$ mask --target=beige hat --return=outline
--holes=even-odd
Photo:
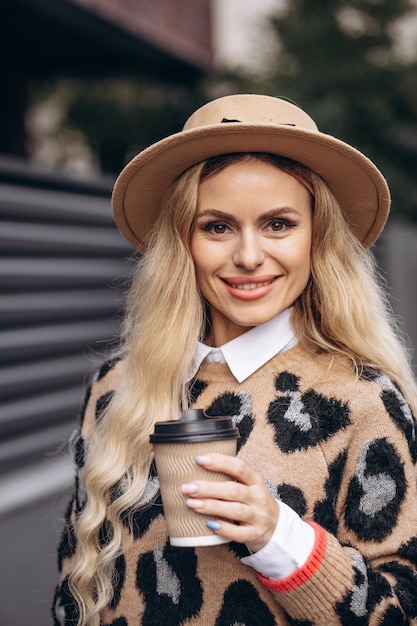
[[[116,222],[121,232],[134,247],[143,252],[146,246],[144,242],[158,215],[163,194],[176,178],[192,165],[218,155],[241,152],[265,152],[279,155],[292,159],[308,166],[325,180],[338,200],[352,230],[366,248],[378,238],[389,212],[390,198],[389,188],[382,174],[372,162],[359,151],[340,140],[319,131],[315,123],[303,110],[286,100],[269,96],[249,94],[240,94],[219,98],[199,108],[187,121],[182,131],[157,142],[141,152],[125,167],[116,181],[113,193],[113,209]]]

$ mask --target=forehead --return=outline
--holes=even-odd
[[[236,170],[236,166],[240,166],[249,173],[252,169],[258,171],[280,172],[288,175],[295,179],[308,190],[314,202],[315,195],[313,181],[313,174],[309,168],[295,161],[281,156],[267,153],[239,153],[222,155],[208,160],[204,165],[201,172],[199,185],[223,172],[232,168]]]
[[[312,207],[312,196],[310,191],[303,181],[296,176],[271,163],[258,159],[245,159],[229,163],[200,182],[198,192],[198,208],[212,203],[217,209],[224,205],[230,208],[234,206],[239,208],[251,203],[255,207],[272,209],[288,202],[290,206],[294,204]]]

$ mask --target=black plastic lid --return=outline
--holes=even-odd
[[[150,443],[190,443],[204,441],[210,441],[222,439],[236,439],[240,436],[237,428],[233,426],[232,418],[228,416],[214,417],[209,417],[200,409],[191,409],[185,411],[179,420],[164,422],[156,422],[154,432],[150,437]]]

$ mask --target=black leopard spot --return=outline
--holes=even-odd
[[[100,549],[106,547],[112,540],[114,536],[114,532],[113,525],[106,518],[101,525],[98,532],[98,538]]]
[[[407,618],[405,618],[403,613],[399,607],[389,606],[388,608],[382,617],[381,621],[379,622],[380,626],[406,626],[410,623]]]
[[[367,608],[371,613],[379,603],[385,598],[389,598],[393,596],[393,591],[389,582],[383,575],[368,566],[366,560],[364,559],[367,566],[367,574],[369,586],[367,604]]]
[[[299,378],[295,375],[288,372],[281,372],[276,378],[275,383],[275,387],[277,391],[284,393],[288,391],[297,391],[299,387]]]
[[[291,626],[314,626],[313,622],[312,622],[308,620],[298,620],[294,618],[293,618],[286,613],[286,616],[288,621]]]
[[[398,549],[398,554],[409,561],[417,568],[417,537],[413,537],[406,543],[401,545],[399,551]]]
[[[188,392],[190,399],[191,405],[195,403],[201,394],[207,386],[207,383],[203,381],[197,379],[193,379],[188,385]]]
[[[252,416],[253,404],[251,395],[247,392],[243,392],[238,394],[228,392],[217,397],[207,409],[206,414],[213,417],[224,416],[231,416],[233,420],[233,424],[239,429],[239,438],[237,444],[238,451],[246,442],[254,426],[254,420]]]
[[[336,607],[336,612],[340,619],[341,626],[365,626],[368,622],[367,594],[368,584],[368,571],[364,559],[358,554],[353,557],[352,564],[355,575],[354,584],[349,592]]]
[[[365,368],[362,377],[379,385],[381,389],[381,399],[388,414],[397,426],[403,433],[407,440],[411,456],[415,464],[417,461],[417,440],[416,429],[417,427],[416,420],[401,390],[395,382],[378,370],[371,368]]]
[[[90,385],[89,385],[85,392],[84,396],[80,413],[80,422],[81,428],[84,423],[84,422],[86,411],[87,406],[90,399],[92,390],[92,386]]]
[[[106,393],[99,397],[96,403],[95,412],[96,421],[97,419],[98,421],[101,417],[103,412],[107,407],[111,400],[114,393],[114,391],[111,391]]]
[[[107,373],[111,370],[119,359],[118,357],[114,359],[104,363],[95,374],[92,379],[86,390],[84,397],[80,414],[80,419],[81,425],[83,425],[85,416],[86,408],[90,399],[91,395],[92,389],[94,382],[98,381],[105,377]]]
[[[206,411],[206,414],[213,417],[238,415],[241,411],[242,404],[241,399],[238,394],[230,392],[226,392],[215,399],[210,406]]]
[[[245,557],[250,556],[251,552],[248,549],[245,544],[240,543],[231,541],[227,544],[227,548],[236,555],[240,559]]]
[[[62,570],[62,565],[64,560],[74,555],[77,547],[77,540],[74,528],[71,520],[71,516],[74,500],[72,499],[67,506],[65,514],[65,524],[58,547],[57,553],[58,557],[58,569],[60,573]]]
[[[360,379],[365,380],[371,382],[375,381],[380,375],[381,377],[381,372],[379,369],[372,367],[368,366],[364,366],[361,372],[360,373]]]
[[[79,611],[77,603],[69,588],[68,581],[68,575],[56,588],[53,600],[52,615],[54,622],[54,626],[60,626],[64,623],[67,626],[77,626],[79,618]]]
[[[279,448],[285,453],[306,449],[326,440],[350,423],[350,412],[347,404],[340,401],[335,398],[328,398],[311,390],[303,393],[299,389],[299,380],[295,375],[285,372],[279,375],[275,382],[276,389],[281,394],[269,405],[268,414],[268,419],[275,431],[274,439]]]
[[[128,626],[128,622],[127,622],[126,618],[122,617],[116,619],[109,624],[102,625],[105,626]]]
[[[411,457],[416,464],[417,460],[417,448],[416,425],[415,419],[408,405],[399,390],[398,391],[395,387],[394,390],[383,390],[381,394],[381,398],[387,412],[397,426],[403,433],[407,441]]]
[[[153,520],[163,513],[162,501],[159,493],[156,501],[135,512],[131,515],[127,512],[122,514],[122,520],[125,525],[126,526],[132,529],[132,534],[135,539],[142,537],[149,527]]]
[[[78,516],[82,511],[85,506],[86,502],[86,492],[80,479],[77,473],[75,481],[76,487],[75,494],[76,502],[75,509]]]
[[[137,588],[143,595],[146,606],[142,620],[142,626],[153,626],[160,623],[163,615],[163,626],[177,626],[186,620],[197,615],[201,609],[203,595],[201,583],[197,576],[197,559],[194,549],[167,546],[159,546],[152,551],[144,554],[139,558],[136,575]]]
[[[369,623],[369,614],[373,612],[376,607],[383,599],[393,597],[393,592],[389,583],[385,577],[368,566],[367,562],[361,555],[357,554],[353,559],[352,564],[355,574],[355,578],[353,586],[342,602],[337,605],[337,613],[340,617],[342,626],[361,626]]]
[[[274,617],[268,607],[259,596],[258,592],[249,581],[243,580],[239,580],[229,585],[224,594],[222,607],[215,622],[215,626],[231,626],[235,625],[244,626],[275,626],[276,623]]]
[[[137,510],[133,511],[127,511],[123,512],[121,518],[124,525],[131,530],[132,534],[135,539],[139,539],[148,529],[153,520],[163,513],[163,508],[156,468],[154,460],[151,465],[150,472],[146,489],[147,503]],[[123,489],[119,483],[112,492],[113,497],[123,494]]]
[[[345,465],[347,457],[346,451],[343,451],[329,466],[328,473],[328,477],[324,485],[326,496],[323,500],[316,503],[314,511],[314,520],[332,534],[336,534],[338,526],[338,518],[335,510],[337,501],[337,497],[339,493]]]
[[[73,450],[74,460],[76,465],[78,469],[82,469],[84,467],[86,456],[88,449],[88,439],[84,436],[80,434],[76,439],[73,445]]]
[[[104,378],[108,373],[111,369],[113,369],[116,364],[120,359],[121,358],[117,357],[116,358],[108,360],[109,361],[104,362],[98,371],[97,375],[96,376],[96,381],[98,381]]]
[[[408,618],[417,618],[417,596],[416,592],[417,586],[417,575],[411,567],[395,561],[381,564],[378,568],[381,571],[394,575],[396,579],[396,583],[394,587],[396,594]]]
[[[126,566],[125,559],[123,555],[119,555],[116,560],[114,567],[113,578],[112,582],[113,590],[113,596],[109,604],[109,608],[113,610],[117,607],[120,601],[121,594],[123,586],[125,581],[126,571]]]
[[[306,514],[307,506],[305,498],[303,493],[301,489],[295,486],[289,484],[284,483],[277,485],[277,498],[289,506],[302,517]]]
[[[395,527],[406,488],[406,483],[402,463],[393,445],[385,439],[381,438],[364,444],[361,449],[358,458],[354,477],[351,479],[348,489],[345,516],[345,523],[348,528],[355,532],[358,537],[370,541],[382,541]]]

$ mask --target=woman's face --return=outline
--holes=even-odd
[[[196,219],[191,239],[191,251],[195,265],[197,281],[203,295],[210,305],[214,346],[218,346],[237,337],[251,328],[266,322],[293,304],[306,286],[310,273],[310,256],[312,232],[312,199],[306,188],[295,178],[272,165],[259,160],[232,163],[223,170],[202,182],[199,187]]]

